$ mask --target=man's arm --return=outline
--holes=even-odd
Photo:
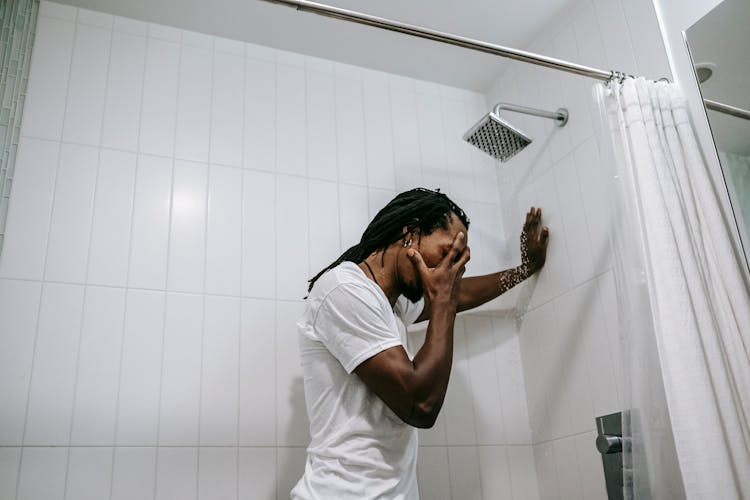
[[[427,428],[432,427],[443,403],[451,370],[453,350],[453,328],[458,302],[458,284],[470,257],[465,237],[459,232],[450,251],[435,268],[428,268],[416,250],[409,250],[409,256],[419,271],[426,294],[435,305],[431,313],[424,343],[412,361],[402,346],[397,346],[384,350],[360,364],[354,371],[404,422],[416,427]]]
[[[460,283],[457,312],[474,308],[487,302],[497,297],[529,277],[541,269],[545,263],[549,229],[541,226],[541,208],[531,208],[527,215],[520,238],[521,254],[522,262],[520,266],[495,273],[479,276],[463,278]],[[425,295],[424,302],[424,309],[415,322],[423,321],[429,318],[433,308],[429,298]]]

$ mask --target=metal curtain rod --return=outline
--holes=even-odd
[[[737,117],[747,120],[750,120],[750,111],[745,110],[741,108],[729,105],[708,99],[704,99],[704,103],[707,109],[708,109],[731,115]]]
[[[606,71],[545,56],[446,33],[383,18],[305,0],[261,0],[271,3],[281,4],[300,10],[338,19],[354,22],[436,41],[529,63],[606,81],[616,78],[622,79],[630,75],[617,71]]]

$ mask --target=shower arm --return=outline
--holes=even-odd
[[[499,111],[503,110],[531,115],[541,117],[553,119],[556,125],[560,127],[564,126],[567,122],[568,118],[568,111],[564,108],[560,108],[555,112],[550,112],[533,108],[507,103],[501,103],[496,104],[493,108],[493,113],[499,115]]]

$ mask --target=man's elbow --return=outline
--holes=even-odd
[[[438,417],[441,405],[436,405],[426,402],[421,403],[415,403],[412,410],[411,414],[408,419],[403,420],[408,424],[418,428],[428,429],[433,427]]]

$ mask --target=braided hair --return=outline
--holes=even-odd
[[[350,261],[358,264],[366,259],[369,255],[378,250],[384,249],[413,231],[418,229],[421,235],[429,235],[438,228],[447,229],[451,214],[455,214],[468,230],[470,222],[464,211],[460,208],[443,193],[423,188],[416,188],[411,190],[400,193],[382,209],[378,212],[363,233],[360,242],[348,249],[337,259],[309,280],[308,292],[312,290],[315,283],[324,273],[346,261]],[[405,226],[407,231],[402,231]]]

